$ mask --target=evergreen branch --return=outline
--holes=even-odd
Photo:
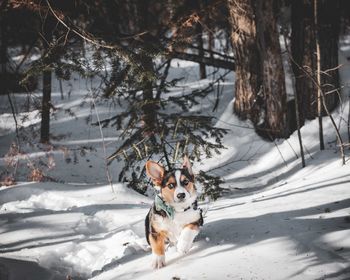
[[[139,145],[146,141],[149,137],[146,137],[144,138],[140,141],[136,143],[133,143],[135,139],[140,139],[140,138],[142,134],[142,130],[139,130],[136,132],[130,137],[111,155],[107,158],[107,161],[110,163],[121,154],[123,154],[127,151],[132,150],[134,145],[138,146]],[[128,147],[130,148],[127,148]]]
[[[93,38],[92,37],[91,35],[86,33],[87,32],[83,32],[77,28],[70,26],[60,18],[64,16],[63,15],[59,16],[55,10],[52,7],[49,1],[50,0],[46,0],[49,9],[55,18],[65,27],[70,31],[71,31],[84,40],[98,47],[107,48],[105,49],[121,51],[120,52],[122,57],[128,59],[128,55],[124,57],[124,50],[123,50],[118,46],[114,45],[110,45],[100,42]]]
[[[135,61],[135,57],[131,54],[127,52],[127,50],[123,47],[119,45],[115,44],[107,44],[102,41],[95,38],[92,35],[85,31],[83,31],[78,28],[74,26],[69,24],[63,20],[62,21],[63,14],[59,15],[58,16],[58,12],[53,9],[51,5],[49,0],[46,0],[47,5],[49,9],[52,14],[68,31],[72,32],[85,41],[86,41],[97,47],[105,49],[114,51],[117,53],[119,57],[123,58],[126,62],[132,65],[138,65],[136,64],[142,65],[139,61]]]

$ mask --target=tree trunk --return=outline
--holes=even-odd
[[[296,80],[296,92],[298,96],[299,109],[301,124],[302,125],[305,119],[313,119],[317,117],[317,89],[312,80],[304,71],[308,72],[311,76],[316,77],[316,70],[317,66],[316,59],[316,41],[314,29],[315,27],[314,22],[315,20],[313,10],[314,6],[312,0],[292,0],[292,29],[291,46],[293,59],[295,62],[293,65],[293,70]],[[324,93],[339,88],[339,74],[338,69],[335,69],[338,65],[338,42],[340,25],[339,20],[340,16],[339,11],[339,0],[332,1],[328,0],[318,1],[318,23],[320,52],[321,82]],[[339,102],[338,91],[334,91],[328,94],[325,101],[329,110],[333,110]],[[297,63],[303,70],[294,64]],[[326,70],[333,69],[335,70],[330,71]],[[327,75],[323,72],[327,71]]]
[[[322,112],[323,96],[321,90],[322,90],[321,77],[321,56],[319,40],[319,34],[318,13],[318,8],[317,1],[319,0],[314,0],[314,30],[315,34],[316,54],[316,66],[315,73],[316,71],[317,91],[317,111],[319,126],[319,134],[320,146],[320,150],[324,150],[323,124],[322,117]]]
[[[198,47],[198,56],[202,58],[204,57],[204,49],[203,34],[203,30],[202,21],[204,21],[204,19],[202,17],[201,20],[197,22],[195,26],[196,38],[196,43]],[[205,79],[207,75],[206,74],[206,67],[205,63],[199,63],[199,73],[200,79]],[[200,11],[203,7],[202,2],[201,0],[197,0],[195,4],[197,12],[198,11]]]
[[[261,85],[260,64],[260,58],[257,47],[257,37],[254,10],[251,0],[228,0],[228,6],[230,15],[231,31],[231,40],[235,58],[236,65],[235,76],[235,89],[234,112],[242,119],[251,119],[255,125],[259,120],[260,103],[256,102],[258,93]]]
[[[41,137],[40,142],[43,143],[48,143],[50,139],[49,137],[50,131],[50,119],[51,97],[51,83],[52,75],[51,70],[45,70],[43,74],[43,92],[42,105],[42,109],[41,116],[42,114],[41,125]]]
[[[315,92],[318,90],[310,78],[303,71],[309,72],[311,76],[315,75],[314,70],[316,68],[315,51],[316,47],[315,42],[315,36],[313,28],[313,15],[312,0],[296,0],[292,2],[292,24],[291,47],[292,56],[294,61],[292,64],[292,68],[295,76],[295,86],[298,103],[298,107],[300,123],[302,127],[306,119],[314,119],[317,115],[317,101]],[[299,66],[303,68],[302,71]]]
[[[339,103],[340,98],[338,90],[340,86],[339,77],[339,72],[337,66],[339,66],[338,57],[338,44],[340,28],[340,4],[339,0],[320,0],[318,6],[318,29],[320,49],[321,69],[321,82],[323,91],[325,94],[325,103],[329,112],[335,109]],[[324,111],[322,115],[327,115]]]
[[[266,109],[264,129],[271,140],[277,138],[284,138],[288,136],[287,109],[287,99],[285,85],[285,78],[282,60],[281,51],[279,40],[279,32],[277,26],[276,16],[274,12],[275,0],[259,0],[257,3],[256,11],[258,46],[262,63],[263,93]]]
[[[6,78],[7,74],[7,36],[6,27],[7,29],[6,20],[6,16],[3,12],[0,16],[0,45],[0,78],[1,86],[0,91],[1,89],[0,95],[4,95],[7,94],[8,90],[8,79]]]
[[[157,109],[157,105],[153,95],[153,82],[150,76],[154,71],[153,62],[152,58],[146,55],[143,58],[143,65],[145,69],[150,75],[147,75],[143,83],[143,103],[142,107],[143,115],[142,119],[144,127],[144,133],[147,135],[154,135],[157,125],[157,115],[156,113]]]
[[[203,41],[203,29],[201,23],[197,23],[196,27],[198,50],[198,56],[202,58],[204,57],[204,53],[203,46],[204,42]],[[200,63],[199,65],[199,69],[200,79],[205,79],[206,77],[206,66],[204,63]]]
[[[40,143],[49,143],[50,139],[50,119],[51,97],[51,90],[52,76],[52,72],[49,65],[43,72],[43,88],[42,107],[41,118],[42,116],[41,123],[41,134]],[[52,28],[53,26],[51,18],[47,18],[43,24],[43,33],[44,39],[42,42],[44,49],[45,55],[49,51],[50,45],[52,38]],[[47,65],[50,64],[50,60],[45,58],[45,62]]]
[[[146,52],[140,54],[143,67],[145,71],[144,77],[142,81],[143,95],[142,116],[143,128],[143,132],[144,136],[150,136],[154,141],[154,134],[156,133],[157,123],[157,105],[154,98],[153,91],[154,84],[153,77],[155,73],[152,55]],[[138,1],[137,4],[138,11],[137,18],[137,32],[141,32],[143,30],[152,30],[152,20],[149,15],[150,4],[149,1]],[[144,40],[147,47],[147,35]]]

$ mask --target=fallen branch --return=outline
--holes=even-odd
[[[176,58],[184,60],[191,61],[199,63],[203,63],[210,66],[226,69],[234,71],[235,69],[235,63],[231,61],[213,58],[207,57],[202,57],[198,55],[194,54],[187,53],[174,51],[167,55],[173,58]]]

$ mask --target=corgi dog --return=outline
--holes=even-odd
[[[197,193],[194,181],[194,176],[190,162],[186,155],[183,161],[182,168],[170,170],[165,170],[163,166],[153,161],[146,161],[146,173],[152,180],[154,185],[159,191],[151,208],[145,219],[145,227],[147,242],[152,247],[153,260],[152,264],[153,268],[158,269],[165,266],[165,247],[166,243],[177,246],[177,251],[181,254],[185,254],[191,249],[193,241],[199,232],[200,228],[203,224],[202,210],[197,205]]]

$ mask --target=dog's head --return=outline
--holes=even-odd
[[[187,156],[185,156],[183,161],[182,168],[166,171],[164,167],[153,161],[147,161],[146,166],[146,172],[149,177],[153,180],[154,185],[160,188],[161,195],[165,202],[174,207],[174,209],[188,206],[196,200],[197,195],[194,183],[194,176],[191,164]]]

